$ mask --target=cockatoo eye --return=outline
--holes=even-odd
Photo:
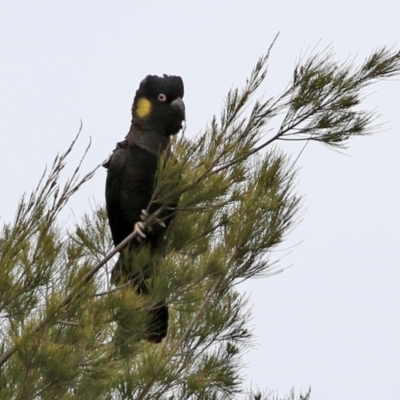
[[[158,100],[162,101],[162,102],[166,101],[166,95],[161,93],[161,94],[158,95]]]

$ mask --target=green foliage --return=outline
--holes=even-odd
[[[152,262],[156,268],[147,295],[138,294],[127,284],[111,288],[109,281],[110,258],[121,248],[112,250],[106,215],[101,204],[83,217],[81,224],[70,234],[56,222],[58,215],[68,201],[93,174],[95,170],[79,179],[80,165],[63,187],[59,182],[66,160],[76,141],[61,156],[57,156],[50,171],[44,175],[32,195],[21,199],[14,223],[5,225],[0,235],[0,306],[2,354],[0,358],[0,399],[212,399],[231,398],[242,393],[240,356],[252,339],[247,327],[248,314],[247,301],[234,287],[243,280],[276,272],[278,267],[269,258],[272,250],[282,243],[299,216],[301,199],[295,192],[296,167],[282,150],[272,145],[279,140],[314,140],[336,147],[345,147],[349,138],[370,133],[374,114],[359,109],[363,89],[374,81],[397,75],[400,70],[400,54],[383,49],[376,51],[359,67],[334,62],[332,50],[299,61],[288,87],[282,94],[267,100],[251,99],[266,77],[269,53],[260,59],[242,89],[233,89],[228,93],[219,120],[215,116],[194,141],[179,136],[173,144],[174,157],[161,163],[153,202],[167,203],[179,196],[180,200],[175,219],[168,231],[165,247],[153,256],[144,250],[132,255],[138,268]],[[146,329],[148,311],[160,300],[166,298],[171,311],[169,336],[161,345],[153,345],[141,340]],[[279,115],[283,115],[282,123],[275,132],[268,132],[269,121]],[[249,399],[271,399],[269,394],[251,393]],[[287,398],[294,399],[294,392]]]

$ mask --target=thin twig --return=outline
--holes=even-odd
[[[84,325],[79,323],[68,321],[63,320],[59,320],[58,323],[66,325],[75,326],[84,326]]]
[[[35,394],[28,399],[29,400],[33,400],[35,399],[40,395],[47,389],[53,385],[54,383],[55,382],[50,382]]]

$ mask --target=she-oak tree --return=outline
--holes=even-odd
[[[19,203],[14,222],[3,226],[0,238],[0,310],[1,322],[0,399],[222,399],[242,396],[253,399],[272,399],[268,394],[246,393],[242,387],[240,357],[252,337],[247,327],[246,298],[236,290],[236,285],[246,279],[273,272],[277,265],[269,259],[271,251],[279,245],[296,222],[302,200],[295,192],[296,165],[275,144],[280,140],[315,141],[339,148],[345,146],[350,138],[371,133],[375,114],[358,109],[364,88],[377,81],[398,75],[400,71],[400,53],[382,48],[375,51],[359,66],[337,63],[330,49],[299,61],[287,88],[279,95],[270,98],[253,100],[254,94],[266,77],[269,52],[258,61],[242,89],[230,89],[219,119],[214,117],[206,128],[192,141],[181,135],[173,142],[175,159],[160,163],[153,202],[170,205],[169,200],[181,196],[175,218],[168,230],[164,248],[154,255],[142,249],[135,255],[138,271],[151,261],[155,266],[149,298],[136,293],[127,283],[114,287],[109,282],[110,259],[133,238],[134,233],[113,250],[103,205],[88,213],[72,233],[59,226],[57,217],[68,201],[98,168],[80,177],[80,164],[63,186],[59,180],[77,138],[66,152],[56,157],[50,170],[44,173],[36,189]],[[159,299],[167,299],[170,310],[170,327],[167,338],[158,346],[141,340],[149,309]],[[278,128],[272,132],[266,129],[271,120],[279,115],[284,117]],[[144,223],[149,228],[163,209],[159,209]],[[309,393],[300,398],[309,399]]]

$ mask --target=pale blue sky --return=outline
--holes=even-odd
[[[358,63],[380,45],[393,46],[399,38],[400,3],[396,0],[377,1],[205,1],[201,2],[181,1],[12,1],[3,0],[0,6],[0,188],[0,213],[2,222],[12,220],[17,202],[23,192],[32,190],[46,165],[51,163],[57,151],[65,149],[75,135],[82,119],[85,128],[79,145],[82,150],[91,135],[93,145],[86,164],[88,169],[104,159],[129,128],[131,101],[140,80],[149,73],[168,73],[180,75],[184,78],[188,136],[197,133],[220,107],[228,89],[243,82],[260,55],[265,52],[276,33],[281,32],[270,59],[270,74],[262,89],[266,96],[279,93],[289,81],[297,57],[320,42],[320,49],[332,44],[340,61],[355,56]],[[245,355],[247,383],[276,390],[283,395],[293,386],[304,391],[311,385],[315,400],[362,399],[398,399],[400,391],[400,215],[399,162],[400,136],[400,82],[392,81],[370,87],[364,108],[377,109],[388,131],[376,135],[351,141],[346,157],[317,144],[309,145],[299,160],[298,193],[306,195],[304,220],[289,236],[282,252],[284,265],[292,267],[274,277],[246,282],[241,288],[252,294],[255,347]],[[87,210],[92,199],[103,201],[105,171],[99,171],[93,180],[81,191],[63,216],[71,221]],[[297,154],[301,146],[283,145],[284,149]],[[80,154],[74,153],[71,168]]]

